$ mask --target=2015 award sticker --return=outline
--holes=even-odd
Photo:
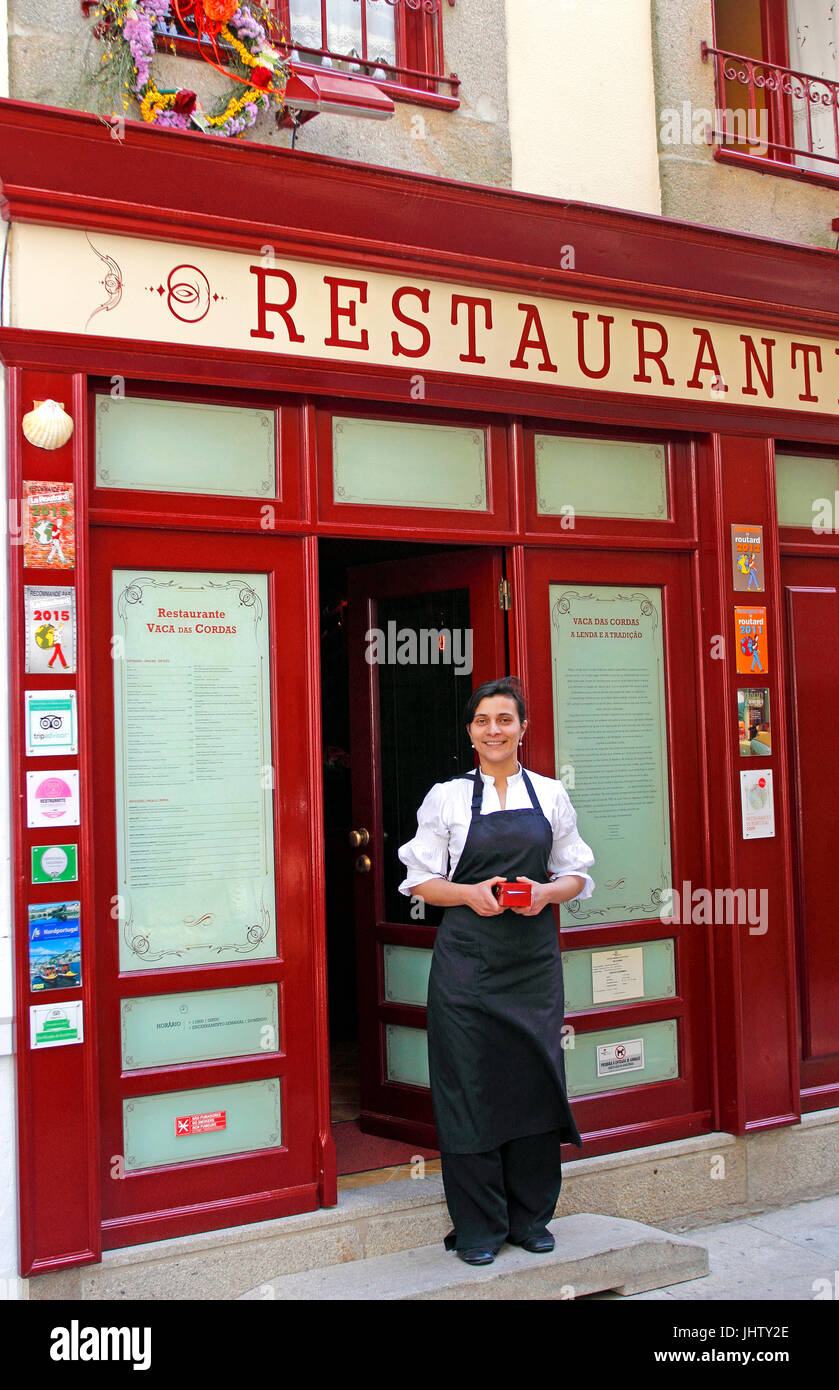
[[[53,844],[31,847],[31,884],[59,882],[72,882],[78,880],[78,867],[77,846],[73,844]]]
[[[75,690],[25,691],[26,756],[47,756],[59,754],[76,754],[78,750],[77,739],[77,710]]]
[[[76,621],[75,588],[24,586],[25,625],[25,672],[58,675],[76,672]]]
[[[72,483],[24,481],[23,490],[24,566],[28,568],[47,569],[55,568],[72,569],[75,564],[75,532],[74,491]]]
[[[80,825],[79,799],[79,770],[60,770],[42,772],[27,772],[27,825],[31,828],[46,826]]]

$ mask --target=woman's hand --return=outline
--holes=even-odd
[[[519,915],[532,916],[538,915],[552,899],[549,895],[551,884],[543,884],[530,879],[525,876],[519,875],[516,881],[531,884],[531,904],[527,907],[514,907],[510,909]]]
[[[501,876],[497,876],[472,885],[464,885],[464,903],[481,916],[498,915],[504,910],[499,903],[493,889],[493,885],[506,880]]]
[[[537,915],[546,905],[564,902],[577,895],[584,885],[584,881],[580,875],[564,875],[547,883],[539,883],[519,874],[516,881],[531,883],[531,907],[514,907],[510,909],[520,915],[532,916]]]

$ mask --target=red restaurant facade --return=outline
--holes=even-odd
[[[434,1148],[423,1056],[423,986],[435,925],[398,892],[397,854],[428,785],[469,767],[458,724],[462,691],[508,669],[522,676],[529,696],[528,767],[565,779],[594,852],[597,895],[562,915],[572,1100],[587,1158],[719,1131],[737,1136],[787,1126],[839,1103],[839,964],[828,897],[837,758],[832,702],[839,670],[839,544],[817,488],[839,464],[839,290],[833,253],[622,212],[127,124],[122,144],[93,115],[1,102],[4,214],[11,226],[12,280],[0,338],[6,372],[10,518],[10,698],[21,1275],[97,1262],[105,1250],[308,1211],[338,1201],[330,1106],[330,1046],[349,1017],[357,1022],[363,1127]],[[50,1046],[31,950],[36,909],[79,900],[80,972],[73,986],[49,994],[71,1035]],[[30,628],[66,600],[26,590],[70,588],[75,607],[76,659],[63,674],[29,661]],[[74,751],[37,747],[34,710],[58,688],[79,723]],[[63,492],[61,522],[76,551],[56,565],[26,527]],[[22,425],[45,399],[61,403],[73,433],[50,449]],[[79,877],[40,882],[33,852],[73,845]],[[78,814],[49,825],[42,774],[78,793]],[[404,634],[430,633],[436,646],[412,652]]]

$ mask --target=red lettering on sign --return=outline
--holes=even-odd
[[[297,285],[292,275],[284,270],[260,266],[250,266],[250,272],[256,276],[258,289],[257,298],[258,328],[250,330],[250,336],[256,338],[274,339],[274,333],[266,328],[266,316],[269,311],[279,313],[283,319],[287,330],[290,342],[305,342],[304,336],[297,331],[290,312],[297,300]],[[285,282],[288,293],[286,300],[281,304],[268,301],[266,297],[266,280],[269,275]]]
[[[352,327],[357,327],[357,309],[359,304],[366,304],[368,285],[366,281],[344,279],[336,277],[324,276],[324,282],[330,289],[331,334],[323,340],[326,346],[351,347],[369,350],[368,330],[362,330],[359,338],[353,340],[340,337],[339,319],[345,318]],[[339,304],[338,293],[340,289],[354,290],[358,292],[358,301],[351,299],[347,305]]]

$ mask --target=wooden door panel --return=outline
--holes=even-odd
[[[836,928],[834,873],[837,781],[839,774],[839,747],[835,737],[833,717],[839,674],[839,562],[805,557],[784,560],[783,573],[786,602],[786,631],[790,677],[788,689],[791,736],[796,867],[795,889],[802,1090],[839,1083],[839,1013],[835,1004],[839,987],[839,939]]]
[[[526,551],[517,569],[524,592],[514,596],[513,650],[526,680],[528,699],[528,765],[548,777],[562,775],[556,763],[551,632],[551,586],[585,597],[597,594],[599,585],[629,597],[638,590],[660,590],[663,658],[671,881],[678,893],[686,882],[696,888],[708,883],[703,837],[696,636],[689,557],[669,554],[535,549]],[[675,994],[666,997],[652,988],[643,998],[567,1011],[568,1024],[582,1034],[613,1031],[632,1040],[638,1029],[661,1022],[672,1024],[677,1047],[678,1075],[570,1096],[579,1128],[587,1137],[586,1153],[625,1148],[630,1131],[636,1144],[709,1130],[711,1117],[709,964],[713,926],[692,920],[680,905],[677,919],[667,924],[652,906],[649,915],[576,925],[563,913],[561,936],[562,952],[586,952],[641,942],[645,955],[651,943],[673,941]],[[597,776],[609,782],[609,770],[627,751],[619,720],[608,718],[608,708],[598,701]],[[580,831],[596,855],[591,877],[604,882],[610,878],[608,850],[586,829],[585,814],[578,810]],[[609,626],[592,630],[594,643],[608,644]],[[569,993],[566,957],[566,1008]]]
[[[317,1039],[311,828],[309,822],[312,710],[308,666],[299,659],[311,604],[307,589],[304,541],[159,533],[135,529],[95,531],[93,538],[92,645],[101,754],[95,774],[97,934],[104,1244],[115,1246],[315,1209],[319,1201],[317,1069],[326,1063]],[[179,636],[179,619],[162,621],[163,666],[182,643],[224,641],[223,628],[257,624],[254,606],[246,589],[225,590],[225,576],[235,575],[266,577],[267,611],[263,613],[257,689],[267,690],[271,764],[247,770],[268,790],[272,813],[260,852],[273,871],[277,945],[254,958],[248,952],[260,929],[244,934],[242,947],[218,949],[217,960],[169,953],[129,970],[118,953],[122,922],[113,912],[118,895],[118,830],[115,814],[115,663],[124,654],[113,644],[112,575],[115,570],[141,574],[146,587],[182,575],[187,608],[190,574],[211,572],[218,596],[212,611],[230,610],[229,621],[208,620],[188,638]],[[166,995],[200,996],[212,1010],[219,991],[252,986],[277,989],[279,1033],[229,1056],[129,1066],[122,1042],[123,1004],[166,1007]],[[280,1143],[235,1151],[204,1157],[186,1142],[184,1159],[132,1165],[126,1150],[125,1107],[175,1093],[204,1093],[181,1107],[189,1114],[214,1114],[213,1094],[233,1096],[245,1123],[254,1091],[223,1092],[220,1088],[267,1081],[271,1096],[280,1095],[281,1125]],[[225,749],[212,728],[212,704],[204,702],[194,728],[183,727],[182,738],[193,743],[212,799]],[[213,823],[220,845],[205,873],[223,883],[224,836],[237,825],[234,806],[221,803]],[[195,646],[179,659],[188,663],[193,683],[206,678],[220,700],[231,698],[224,666],[202,676],[201,654]],[[137,712],[126,702],[126,732],[178,719],[176,708]],[[172,858],[184,857],[187,892],[199,873],[182,842]],[[219,1104],[216,1126],[221,1131],[236,1112]],[[159,617],[150,589],[141,596],[151,619]],[[285,614],[304,615],[291,637]],[[180,609],[181,599],[165,596],[162,607]],[[184,677],[172,672],[173,691]]]

